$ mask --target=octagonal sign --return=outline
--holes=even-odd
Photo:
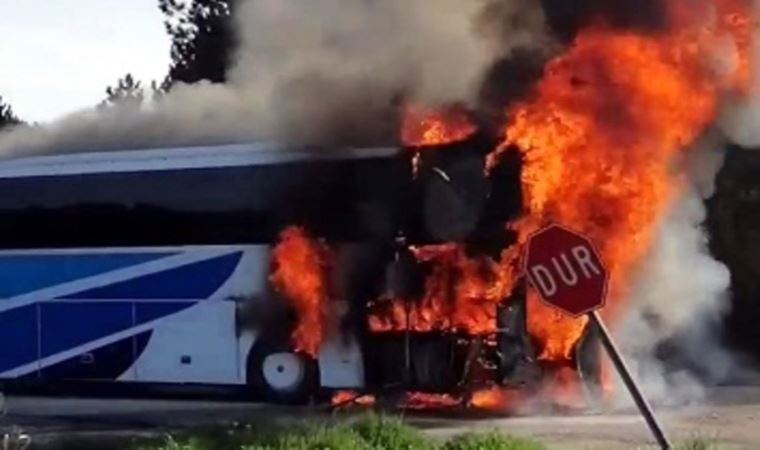
[[[551,225],[531,235],[529,239],[524,260],[524,269],[530,283],[538,292],[543,301],[571,316],[577,317],[603,307],[606,297],[608,273],[591,241],[585,236],[558,225]]]

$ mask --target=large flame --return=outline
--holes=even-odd
[[[275,289],[289,304],[295,312],[297,321],[292,334],[292,342],[296,351],[301,351],[315,357],[325,336],[327,327],[329,291],[328,286],[328,272],[331,258],[326,245],[311,237],[302,227],[291,226],[282,231],[278,245],[273,250],[272,263],[273,267],[270,280]]]
[[[718,4],[718,20],[707,24],[686,9],[683,1],[672,2],[674,29],[669,32],[645,34],[630,30],[622,31],[599,25],[582,30],[566,53],[550,62],[532,97],[509,108],[503,143],[491,156],[491,164],[505,151],[516,147],[523,155],[522,179],[525,216],[513,225],[523,241],[532,231],[550,222],[559,222],[586,234],[596,243],[611,274],[609,313],[614,314],[638,263],[649,248],[657,222],[680,185],[672,166],[677,158],[703,131],[716,115],[719,94],[727,89],[742,91],[748,82],[749,12],[740,0],[721,0]],[[568,359],[585,326],[585,319],[567,319],[537,302],[534,293],[529,298],[529,329],[542,345],[541,358],[552,360]],[[711,64],[727,39],[733,41],[738,55],[729,72],[721,74]]]
[[[334,407],[338,407],[350,405],[355,405],[367,407],[375,406],[376,402],[376,397],[371,394],[365,394],[350,390],[338,390],[333,393],[331,400],[331,405]]]
[[[417,410],[440,409],[446,409],[455,408],[461,405],[462,399],[453,395],[442,393],[411,392],[407,392],[400,405],[401,409]]]
[[[424,294],[418,299],[388,299],[377,304],[376,311],[369,316],[369,325],[371,330],[377,332],[410,329],[417,331],[461,331],[473,336],[496,332],[496,308],[511,292],[515,278],[512,264],[503,265],[486,256],[468,256],[461,244],[445,244],[411,248],[418,261],[432,264],[432,269],[425,282]]]
[[[507,226],[517,233],[518,244],[506,249],[498,260],[484,255],[469,255],[461,243],[411,248],[418,262],[430,267],[421,298],[388,298],[372,303],[368,327],[375,332],[401,330],[461,332],[476,336],[497,332],[496,307],[508,298],[518,278],[518,258],[529,234],[550,222],[559,222],[592,238],[610,272],[609,302],[605,314],[615,318],[638,265],[650,247],[659,220],[683,182],[673,165],[715,118],[720,96],[725,93],[742,94],[749,90],[751,35],[755,27],[747,0],[714,0],[707,9],[694,8],[690,0],[668,1],[668,30],[642,32],[634,29],[617,29],[598,22],[580,31],[566,51],[548,63],[543,76],[529,96],[507,108],[502,142],[488,157],[487,168],[492,168],[506,151],[520,151],[523,162],[521,178],[524,201],[522,217]],[[292,338],[297,348],[315,355],[325,334],[329,256],[324,246],[296,227],[285,230],[275,252],[272,282],[298,313],[298,322]],[[539,302],[535,292],[528,291],[528,330],[538,346],[540,359],[555,369],[549,377],[550,395],[572,405],[579,397],[576,372],[567,365],[587,325],[587,318],[571,319]],[[449,144],[469,138],[477,129],[464,111],[410,106],[404,112],[402,135],[403,143],[418,153],[421,148]],[[501,408],[520,403],[520,394],[495,388],[475,392],[469,403],[481,408]],[[407,403],[458,405],[462,399],[411,394]]]
[[[405,108],[402,120],[401,139],[404,146],[415,148],[445,145],[465,140],[477,131],[466,111],[460,108],[452,107],[440,109],[426,107],[419,105],[412,105]]]
[[[473,392],[469,402],[469,405],[475,408],[495,412],[510,412],[519,408],[525,399],[525,393],[518,389],[507,389],[500,387],[495,386],[486,388]]]

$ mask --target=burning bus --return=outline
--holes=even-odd
[[[524,290],[515,285],[511,266],[499,265],[500,253],[516,247],[503,225],[520,211],[519,158],[506,158],[483,177],[490,141],[476,134],[464,140],[445,144],[445,151],[427,151],[432,148],[290,149],[268,144],[254,144],[46,156],[12,160],[0,164],[0,247],[0,290],[0,341],[13,344],[0,354],[0,378],[9,385],[70,382],[246,387],[256,398],[285,403],[307,402],[321,392],[336,390],[447,393],[463,399],[491,386],[529,386],[541,379],[541,367],[527,331]],[[595,366],[592,350],[584,360],[574,353],[565,361],[575,369]]]
[[[567,318],[542,304],[522,283],[519,269],[520,249],[530,233],[549,223],[561,223],[592,238],[610,275],[606,319],[619,319],[667,212],[684,195],[689,151],[712,126],[727,100],[744,99],[752,92],[752,39],[756,24],[748,1],[715,0],[695,8],[691,1],[654,2],[641,10],[646,23],[619,21],[618,8],[590,8],[600,16],[583,14],[559,47],[540,57],[540,70],[526,74],[515,53],[500,49],[482,87],[482,99],[465,98],[469,109],[415,106],[414,90],[399,89],[387,103],[399,102],[402,146],[343,150],[299,149],[259,144],[75,154],[1,161],[0,167],[0,326],[0,378],[9,384],[65,381],[240,386],[267,400],[290,403],[305,402],[321,389],[448,394],[444,403],[492,405],[494,396],[509,400],[512,387],[575,389],[585,383],[607,387],[609,379],[595,357],[593,333],[585,318]],[[18,155],[14,142],[2,148]]]

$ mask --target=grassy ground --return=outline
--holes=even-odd
[[[326,423],[298,426],[286,430],[268,431],[245,429],[236,431],[200,433],[189,436],[172,436],[160,441],[144,442],[132,446],[129,450],[545,450],[544,446],[536,441],[506,435],[495,432],[463,434],[445,442],[433,440],[419,430],[406,425],[399,419],[371,414],[345,423]],[[676,450],[721,450],[709,439],[695,438],[678,444]]]
[[[235,432],[197,434],[192,436],[173,436],[159,442],[143,442],[133,446],[131,450],[543,450],[544,446],[534,441],[492,433],[468,434],[460,436],[446,442],[439,442],[431,439],[418,430],[403,424],[399,419],[370,415],[360,419],[342,424],[330,424],[308,425],[288,430],[263,432],[259,430],[243,430]]]
[[[679,450],[720,450],[720,446],[714,442],[710,439],[702,438],[693,438],[677,446]]]

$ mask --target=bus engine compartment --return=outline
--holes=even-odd
[[[488,169],[487,154],[494,144],[477,132],[467,139],[437,147],[405,148],[394,158],[408,176],[395,195],[388,194],[382,205],[358,202],[374,235],[359,242],[339,242],[319,232],[324,214],[311,227],[306,219],[283,230],[272,253],[271,294],[287,306],[291,332],[289,339],[294,349],[306,358],[318,359],[320,343],[336,333],[343,341],[358,340],[362,353],[365,383],[360,389],[336,392],[332,404],[343,405],[362,399],[417,409],[467,407],[507,410],[515,407],[515,398],[527,398],[550,386],[567,394],[563,407],[576,407],[590,393],[598,394],[601,382],[598,350],[591,327],[571,331],[566,341],[553,348],[531,334],[531,313],[547,316],[555,312],[536,309],[536,298],[529,298],[519,265],[520,246],[506,224],[519,218],[522,201],[520,189],[520,157],[516,152]],[[306,401],[306,396],[275,396],[276,401]]]

